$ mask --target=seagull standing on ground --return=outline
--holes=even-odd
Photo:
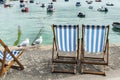
[[[42,41],[42,36],[41,36],[35,40],[32,45],[36,45],[41,44],[43,40]]]
[[[29,46],[29,39],[28,38],[26,39],[19,45],[18,46],[18,47],[25,46]]]

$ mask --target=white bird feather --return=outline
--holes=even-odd
[[[24,46],[29,46],[29,39],[28,38],[26,39],[22,42],[21,43],[19,46],[19,47]]]
[[[41,35],[40,37],[36,39],[33,43],[33,45],[40,44],[41,44],[43,40]]]

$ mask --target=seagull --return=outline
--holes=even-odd
[[[23,42],[22,41],[20,45],[18,45],[18,47],[25,46],[29,46],[29,38],[26,38]]]
[[[41,36],[35,40],[32,45],[35,45],[43,43],[42,42],[42,36]]]

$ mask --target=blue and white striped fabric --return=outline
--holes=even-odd
[[[94,52],[92,53],[97,52],[103,52],[104,45],[106,37],[106,28],[105,27],[107,26],[102,26],[96,25],[98,26],[90,25],[85,25],[84,39],[85,43],[84,45],[85,47],[85,51],[90,52]]]
[[[9,61],[13,60],[13,57],[8,53],[6,53],[6,60]],[[13,50],[12,53],[15,57],[16,56],[18,55],[20,51],[17,51]],[[2,51],[0,51],[0,59],[3,59],[3,55],[4,56]]]
[[[77,25],[58,25],[54,28],[55,32],[56,39],[58,46],[59,50],[62,51],[69,52],[76,51],[77,39]]]

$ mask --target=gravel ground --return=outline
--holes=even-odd
[[[42,46],[38,48],[27,48],[24,53],[19,59],[22,64],[24,65],[25,69],[20,71],[14,69],[10,69],[5,75],[5,76],[0,79],[5,80],[120,80],[120,46],[113,45],[111,46],[110,47],[110,56],[109,65],[106,71],[107,76],[106,77],[98,75],[83,74],[81,75],[78,70],[77,74],[73,74],[59,73],[51,73],[51,62],[52,50],[52,46]]]

